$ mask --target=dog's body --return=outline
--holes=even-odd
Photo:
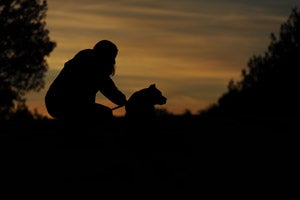
[[[156,88],[155,84],[151,84],[148,88],[145,88],[140,90],[136,92],[129,98],[127,103],[125,107],[126,113],[126,117],[130,119],[140,120],[149,119],[154,119],[156,114],[155,111],[155,105],[162,105],[166,103],[167,99],[167,98],[162,95],[161,91]]]

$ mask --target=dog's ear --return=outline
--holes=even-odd
[[[153,89],[157,87],[156,86],[155,84],[151,84],[151,85],[148,87]]]

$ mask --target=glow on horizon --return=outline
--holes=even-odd
[[[163,1],[151,0],[137,1],[131,0],[125,1],[89,0],[85,1],[77,0],[68,1],[49,0],[46,22],[50,33],[50,38],[57,43],[57,46],[47,59],[49,68],[45,79],[46,83],[45,87],[41,92],[28,94],[27,103],[31,109],[37,108],[39,112],[48,116],[44,104],[44,95],[49,86],[63,66],[64,62],[70,59],[80,50],[93,47],[96,42],[102,39],[108,39],[116,43],[119,49],[116,74],[113,78],[119,88],[128,97],[135,91],[147,87],[154,82],[168,99],[167,104],[159,107],[165,108],[172,113],[182,113],[186,110],[196,113],[215,102],[227,89],[227,85],[230,79],[239,80],[241,69],[246,67],[247,62],[253,54],[260,54],[265,51],[269,42],[269,35],[272,31],[277,35],[281,23],[285,21],[296,1],[289,0],[284,2],[278,0],[270,1],[242,1],[238,3],[234,1],[219,1],[213,2],[204,0],[172,1]],[[116,106],[98,94],[97,101],[111,107]],[[124,115],[124,109],[115,110],[114,115]]]

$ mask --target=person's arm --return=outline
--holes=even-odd
[[[127,101],[126,98],[126,97],[115,85],[113,81],[110,77],[106,77],[105,79],[104,77],[101,83],[101,86],[99,90],[102,94],[108,98],[109,100],[118,105],[125,105]]]

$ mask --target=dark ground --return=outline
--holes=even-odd
[[[213,190],[230,192],[238,191],[248,193],[264,191],[271,186],[278,186],[287,181],[287,177],[291,176],[291,169],[293,165],[296,147],[294,137],[297,132],[296,118],[275,118],[271,119],[245,118],[231,119],[223,117],[207,118],[200,118],[196,116],[174,117],[161,119],[156,122],[134,125],[130,125],[122,118],[117,118],[111,123],[93,125],[89,128],[84,124],[76,123],[67,125],[63,125],[53,120],[43,120],[27,122],[7,122],[2,124],[0,137],[1,153],[1,180],[5,182],[27,182],[63,184],[74,184],[93,183],[110,187],[128,187],[143,188],[147,187],[166,188]]]

